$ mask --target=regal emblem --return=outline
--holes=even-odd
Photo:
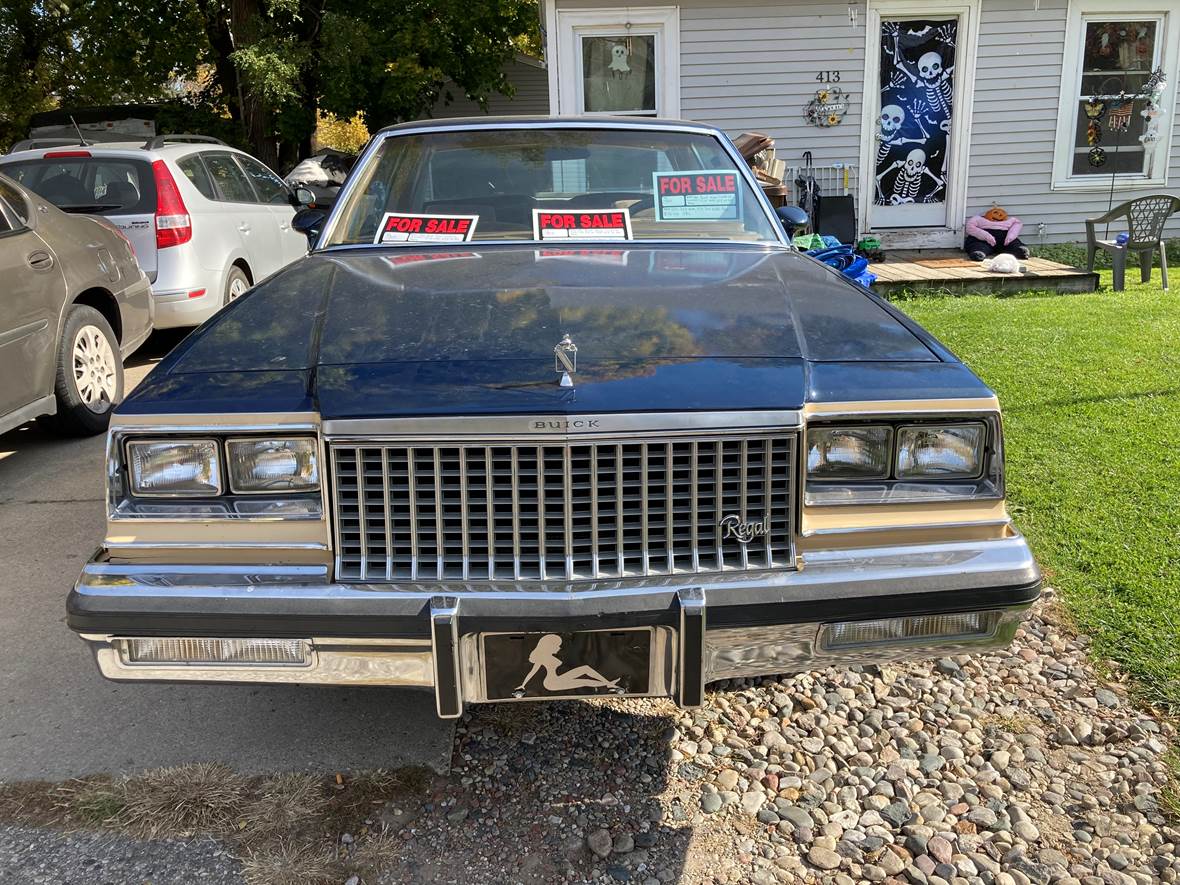
[[[718,525],[722,533],[722,539],[733,539],[744,545],[748,544],[757,538],[766,536],[769,532],[769,514],[761,521],[743,521],[738,514],[729,514],[723,516],[719,521]]]
[[[567,332],[554,348],[555,366],[555,372],[561,375],[559,384],[563,387],[573,387],[572,375],[576,373],[577,348]]]

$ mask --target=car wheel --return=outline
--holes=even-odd
[[[122,398],[124,386],[123,367],[117,340],[107,320],[95,309],[82,305],[74,305],[68,309],[59,346],[55,387],[57,412],[52,421],[60,432],[75,435],[92,435],[106,431],[114,407]]]
[[[238,267],[234,265],[231,269],[227,279],[223,301],[226,306],[249,290],[251,285],[248,278],[242,270]]]

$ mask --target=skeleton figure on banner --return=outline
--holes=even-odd
[[[875,162],[875,203],[879,205],[898,205],[908,203],[939,203],[945,200],[948,144],[952,126],[957,19],[882,21],[880,79],[882,109]]]

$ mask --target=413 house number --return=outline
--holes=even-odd
[[[828,71],[821,71],[817,73],[815,79],[817,82],[828,83],[837,83],[841,82],[841,72],[837,70],[832,70]]]

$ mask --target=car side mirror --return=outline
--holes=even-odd
[[[293,189],[292,198],[292,203],[297,207],[308,207],[313,206],[316,201],[315,195],[310,189],[305,186],[297,186]]]
[[[309,247],[313,246],[327,217],[326,213],[317,208],[306,207],[296,212],[292,219],[291,224],[296,231],[305,234],[309,242]]]
[[[795,229],[809,225],[810,219],[808,214],[798,206],[784,206],[776,208],[775,212],[786,232],[788,238],[793,237]]]

